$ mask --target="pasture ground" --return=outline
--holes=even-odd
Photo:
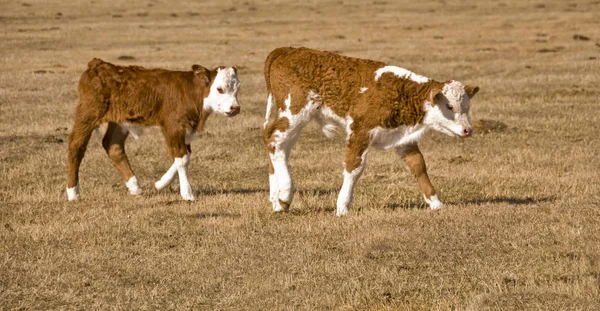
[[[260,310],[384,309],[395,310],[598,310],[600,306],[600,185],[599,169],[600,1],[315,1],[266,1],[240,0],[202,1],[88,1],[21,0],[0,2],[0,310]],[[370,151],[366,171],[359,183],[350,216],[334,217],[335,198],[341,185],[342,138],[328,140],[312,125],[305,130],[290,159],[298,191],[290,213],[273,214],[268,203],[267,163],[260,137],[266,99],[262,70],[266,55],[276,47],[293,45],[335,51],[345,55],[386,61],[438,80],[454,79],[482,87],[473,101],[471,118],[478,126],[472,139],[459,140],[431,132],[421,143],[433,182],[447,206],[438,212],[426,209],[415,181],[393,152]],[[180,201],[176,184],[168,191],[131,198],[101,146],[101,135],[93,135],[81,171],[82,201],[75,203],[66,202],[65,183],[66,142],[77,100],[76,83],[93,56],[115,63],[188,70],[194,62],[209,67],[234,64],[240,67],[242,114],[232,119],[214,115],[201,138],[192,144],[191,180],[198,199],[192,203]],[[158,130],[150,130],[138,140],[130,139],[126,147],[135,172],[147,191],[171,164]]]

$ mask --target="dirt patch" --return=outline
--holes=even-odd
[[[448,163],[455,164],[460,164],[470,162],[473,160],[465,158],[459,155],[459,156],[452,157],[447,159]]]
[[[537,52],[540,53],[555,53],[564,50],[565,48],[561,46],[557,46],[559,47],[549,48],[543,48],[538,50]]]
[[[494,120],[488,119],[481,119],[474,122],[473,123],[473,127],[475,131],[475,133],[481,133],[486,134],[494,132],[503,132],[507,130],[507,125],[502,122]]]
[[[588,41],[591,39],[587,36],[579,34],[575,34],[574,36],[573,34],[573,39],[577,41]]]
[[[137,59],[133,56],[127,55],[122,55],[117,58],[119,60],[133,60]]]

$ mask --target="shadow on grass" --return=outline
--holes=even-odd
[[[199,212],[191,215],[193,218],[200,219],[223,218],[238,218],[242,215],[237,213],[217,212]]]
[[[499,196],[501,197],[496,197],[481,199],[473,199],[464,201],[454,202],[448,202],[454,204],[465,204],[480,205],[500,203],[507,203],[513,205],[533,205],[541,203],[550,202],[554,202],[556,198],[552,197],[533,198],[529,197],[524,198],[512,197],[507,197]]]
[[[228,194],[245,194],[264,193],[268,193],[270,189],[262,188],[245,189],[237,188],[230,189],[222,188],[202,188],[194,190],[194,194],[197,196],[212,196]]]
[[[333,195],[337,196],[339,189],[333,188],[329,188],[331,189],[308,189],[298,190],[296,193],[303,196],[328,196]]]
[[[250,188],[246,189],[242,188],[235,188],[231,189],[223,188],[200,188],[194,190],[194,196],[212,196],[228,194],[247,194],[264,193],[268,195],[270,189],[266,188]],[[298,190],[294,193],[297,195],[308,196],[327,196],[332,194],[337,196],[339,189],[331,188],[333,189],[306,189]],[[179,187],[174,187],[172,188],[168,188],[162,191],[173,193],[179,193]]]
[[[524,198],[510,197],[491,197],[493,198],[477,199],[473,199],[462,201],[443,201],[447,204],[466,205],[483,205],[492,204],[507,203],[511,205],[534,205],[536,204],[555,201],[555,197],[550,197],[534,198],[528,197]],[[407,202],[403,203],[391,203],[386,206],[387,208],[396,209],[425,209],[429,207],[423,202],[418,203],[416,202]]]
[[[425,203],[409,202],[405,202],[403,203],[390,203],[386,205],[386,208],[395,209],[409,210],[410,209],[424,209],[427,207]]]

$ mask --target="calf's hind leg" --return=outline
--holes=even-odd
[[[311,117],[312,108],[305,107],[296,114],[292,114],[290,107],[293,100],[298,100],[305,101],[306,97],[301,95],[293,96],[290,93],[285,100],[284,110],[280,108],[277,118],[268,124],[264,131],[263,139],[268,151],[269,161],[269,170],[270,200],[274,211],[278,212],[289,209],[294,193],[293,181],[290,174],[288,166],[288,160],[291,149],[295,145],[303,127],[310,121]],[[297,94],[303,94],[303,92],[297,92]]]
[[[124,144],[130,132],[113,122],[109,122],[107,130],[102,142],[102,144],[108,155],[119,172],[125,181],[130,194],[135,195],[139,195],[143,192],[138,183],[138,181],[131,168],[124,148]]]
[[[294,193],[293,181],[289,172],[288,163],[289,156],[291,149],[296,142],[299,135],[300,129],[291,127],[288,118],[284,117],[276,120],[267,128],[266,133],[265,142],[267,146],[269,159],[269,173],[270,195],[270,200],[274,211],[278,212],[289,209]]]
[[[69,201],[80,200],[79,173],[79,169],[87,147],[88,143],[93,131],[98,125],[99,120],[106,109],[106,104],[103,98],[100,98],[94,94],[88,95],[80,93],[79,103],[76,109],[75,113],[73,129],[68,138],[67,174],[67,195]]]
[[[80,165],[84,156],[90,137],[95,127],[88,124],[80,123],[76,121],[73,130],[68,138],[67,181],[67,195],[69,201],[75,201],[80,199],[79,177],[78,176]]]

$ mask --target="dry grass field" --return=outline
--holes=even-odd
[[[156,0],[122,1],[2,0],[0,10],[0,310],[568,310],[600,310],[600,14],[600,0],[516,1],[395,1],[237,0],[203,1]],[[447,206],[435,212],[426,208],[414,179],[393,152],[370,151],[367,168],[356,189],[354,205],[348,217],[335,218],[335,200],[342,181],[342,138],[327,140],[314,125],[306,128],[290,159],[297,192],[291,211],[274,215],[269,204],[266,153],[260,139],[266,99],[262,69],[267,53],[279,46],[303,46],[339,52],[344,55],[381,60],[442,81],[452,79],[481,86],[481,91],[472,101],[471,119],[477,126],[473,138],[461,140],[430,132],[421,143],[432,180]],[[242,114],[232,119],[212,115],[204,135],[192,144],[191,181],[198,199],[191,203],[180,201],[177,182],[168,191],[132,198],[102,148],[100,133],[93,136],[81,169],[82,200],[71,204],[66,197],[66,138],[72,126],[78,78],[94,56],[117,64],[187,70],[196,62],[208,67],[236,64],[240,69]],[[127,151],[142,186],[147,191],[171,164],[161,134],[150,129],[139,140],[128,139]]]

